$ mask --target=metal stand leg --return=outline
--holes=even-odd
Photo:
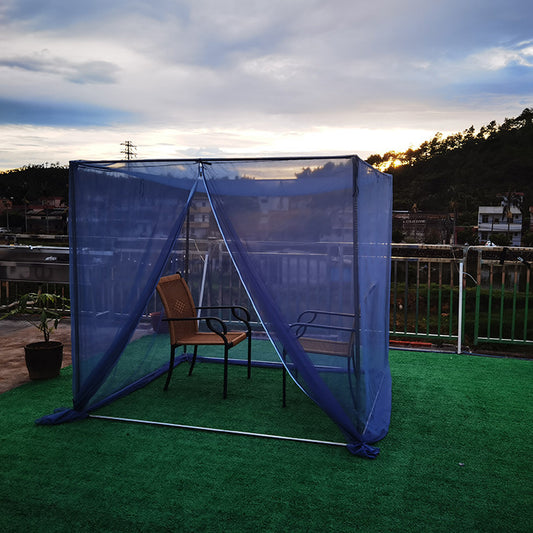
[[[286,371],[285,367],[283,367],[282,372],[283,372],[282,377],[282,389],[283,387],[282,394],[282,406],[285,407],[286,407]]]
[[[223,398],[226,399],[227,397],[227,391],[228,371],[228,354],[229,350],[227,346],[225,346],[224,361],[224,375],[223,394]]]
[[[251,332],[249,332],[248,335],[248,369],[247,378],[250,379],[251,375]]]
[[[197,345],[195,346],[194,347],[193,357],[189,371],[189,376],[192,374],[196,360],[197,356],[197,351],[198,347]]]
[[[166,382],[164,386],[164,390],[165,392],[168,388],[172,374],[174,367],[175,356],[175,352],[176,346],[172,346],[171,349],[171,354],[167,376]]]

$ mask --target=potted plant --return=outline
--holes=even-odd
[[[68,299],[59,295],[42,292],[40,288],[37,293],[27,293],[20,297],[18,301],[11,305],[10,311],[0,318],[3,319],[10,316],[18,315],[42,332],[44,340],[30,343],[25,346],[25,357],[30,379],[34,380],[47,379],[58,376],[60,371],[63,355],[63,343],[56,341],[50,341],[50,334],[57,329],[59,323],[64,316],[66,312],[70,310]]]

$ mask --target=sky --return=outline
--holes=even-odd
[[[439,132],[446,135],[519,115],[524,108],[533,106],[533,1],[524,0],[153,0],[2,0],[0,7],[0,170],[47,162],[65,164],[72,160],[122,159],[123,142],[130,140],[137,148],[137,158],[243,157],[299,155],[367,155],[415,148]]]

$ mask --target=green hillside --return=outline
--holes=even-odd
[[[500,126],[493,121],[478,131],[473,127],[445,138],[438,132],[432,140],[422,143],[418,149],[370,156],[367,161],[382,170],[392,173],[394,177],[394,208],[398,210],[409,210],[416,204],[418,210],[440,212],[458,211],[464,223],[475,223],[478,205],[498,205],[498,195],[513,192],[524,192],[523,208],[526,214],[529,206],[533,204],[533,108],[526,108],[517,118],[506,119]]]
[[[20,206],[27,202],[30,203],[38,201],[40,198],[57,196],[62,197],[65,201],[68,200],[68,167],[58,164],[52,164],[30,165],[15,169],[0,172],[0,198],[13,198],[13,204]]]

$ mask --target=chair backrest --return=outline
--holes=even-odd
[[[163,304],[167,318],[189,318],[196,317],[197,313],[191,293],[185,281],[179,274],[162,277],[159,281],[157,287],[157,291]],[[185,336],[194,335],[198,330],[198,322],[195,320],[185,321],[169,321],[169,328],[171,344],[181,344],[181,339]]]

